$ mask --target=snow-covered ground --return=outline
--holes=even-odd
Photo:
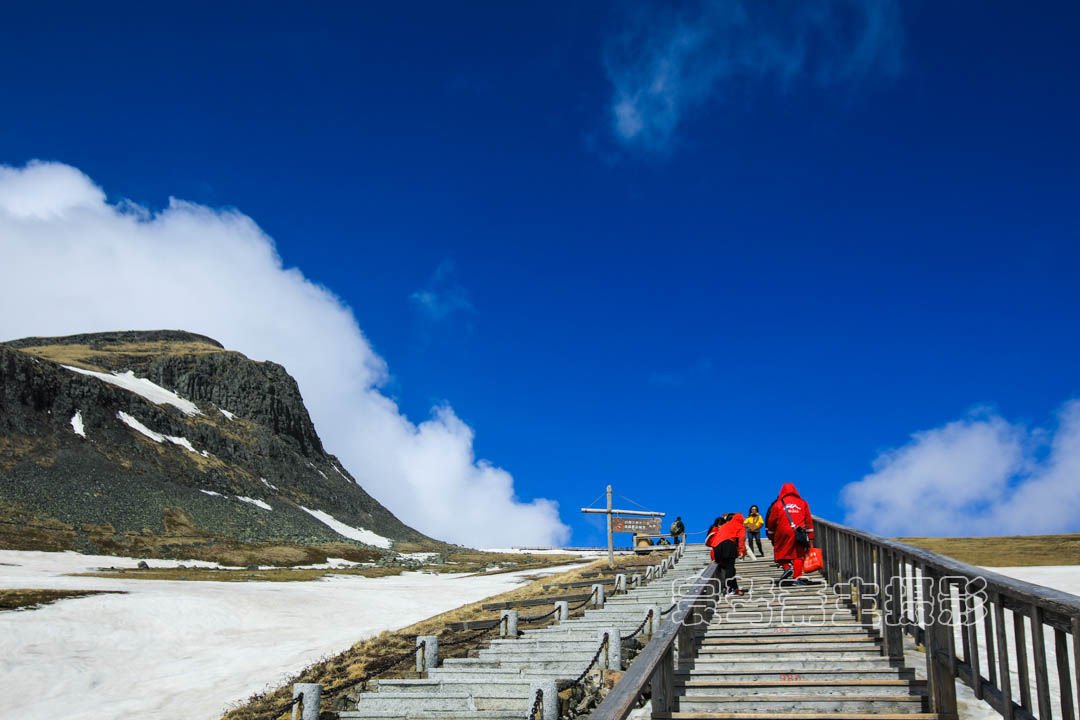
[[[1074,594],[1080,596],[1080,566],[1049,566],[1045,567],[1000,567],[987,569],[1000,574]],[[976,698],[972,690],[964,682],[957,681],[956,685],[959,715],[961,720],[1000,720],[1000,715],[988,704]],[[1048,677],[1052,707],[1055,717],[1062,717],[1060,706],[1060,688],[1055,657],[1055,641],[1053,629],[1045,628],[1044,639],[1049,665]],[[1005,610],[1005,622],[1010,657],[1011,685],[1014,699],[1018,697],[1019,680],[1015,659],[1015,636],[1011,610]],[[908,665],[914,667],[919,677],[925,677],[925,654],[916,651],[910,638],[905,636],[906,658]],[[1026,623],[1027,631],[1028,667],[1035,667],[1030,623]],[[981,624],[977,629],[980,646],[985,648],[985,634]],[[987,660],[984,652],[981,656],[982,674],[987,675]],[[1031,677],[1031,695],[1033,699],[1037,697],[1032,672]],[[956,641],[958,649],[962,646],[959,636]],[[1077,697],[1074,680],[1073,697]],[[1073,651],[1069,648],[1070,658]]]
[[[518,586],[527,581],[572,567],[481,576],[411,573],[385,578],[338,576],[314,582],[247,583],[129,580],[65,576],[102,567],[135,567],[137,559],[58,553],[0,550],[0,588],[119,590],[129,593],[64,600],[32,611],[0,612],[0,691],[9,715],[32,720],[63,717],[68,720],[132,717],[168,720],[215,720],[231,705],[324,657],[340,652],[358,641]],[[150,560],[151,566],[215,566],[211,562]]]
[[[588,558],[606,556],[606,549],[586,550],[567,550],[556,548],[535,549],[513,548],[484,548],[483,552],[514,554],[524,554],[543,555],[547,554],[568,555],[575,555]],[[616,554],[625,554],[625,552],[616,552]]]

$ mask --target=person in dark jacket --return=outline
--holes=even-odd
[[[669,529],[670,534],[672,535],[674,544],[679,545],[681,536],[685,533],[685,528],[681,518],[677,516],[676,520],[671,525]]]
[[[736,577],[735,560],[745,555],[746,547],[746,533],[742,515],[738,513],[728,513],[716,519],[710,529],[705,544],[712,548],[712,559],[721,566],[723,587],[726,595],[741,595],[745,593],[739,589]]]
[[[774,549],[774,561],[785,570],[781,577],[781,583],[792,581],[801,585],[812,584],[803,576],[803,561],[810,546],[797,542],[798,528],[803,528],[809,541],[813,539],[813,522],[808,504],[801,497],[792,483],[785,483],[781,488],[779,496],[770,507],[766,515],[765,525],[768,538],[772,541]]]

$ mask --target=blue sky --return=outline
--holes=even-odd
[[[517,497],[556,499],[576,545],[601,543],[600,522],[576,512],[611,483],[618,494],[683,517],[694,530],[722,512],[770,502],[782,482],[795,481],[818,514],[897,533],[971,531],[964,517],[1007,517],[1009,506],[986,515],[988,501],[1012,495],[1049,466],[1073,478],[1064,410],[1079,394],[1080,158],[1076,3],[933,3],[835,3],[765,14],[758,5],[509,4],[277,7],[263,4],[124,5],[8,8],[0,36],[0,163],[19,167],[35,157],[78,167],[109,195],[160,210],[170,197],[245,213],[273,238],[282,261],[341,298],[390,372],[383,390],[416,422],[445,402],[475,433],[475,454],[512,473]],[[909,482],[926,490],[903,501],[841,502],[842,487],[873,473],[903,487],[908,475],[889,475],[933,440],[1001,423],[1020,448],[978,498],[976,477],[950,498],[951,463],[966,466],[961,451],[945,442],[944,461]],[[884,525],[873,515],[940,502],[950,511],[929,527]],[[1045,495],[1032,495],[1036,517],[1018,530],[1080,530],[1075,519],[1040,522]]]

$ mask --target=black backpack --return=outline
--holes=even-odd
[[[800,546],[806,548],[810,548],[811,544],[807,530],[803,527],[795,525],[788,512],[784,500],[785,496],[778,497],[777,501],[781,506],[794,532],[795,543]]]

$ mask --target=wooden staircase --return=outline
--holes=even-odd
[[[781,571],[771,562],[771,549],[765,541],[765,559],[737,563],[740,583],[747,595],[719,599],[709,624],[696,630],[696,654],[674,670],[675,712],[653,712],[655,719],[736,720],[855,720],[859,718],[925,720],[939,717],[927,711],[927,682],[915,679],[915,671],[885,656],[875,623],[858,621],[849,597],[835,593],[815,573],[810,576],[815,586],[780,586]]]

